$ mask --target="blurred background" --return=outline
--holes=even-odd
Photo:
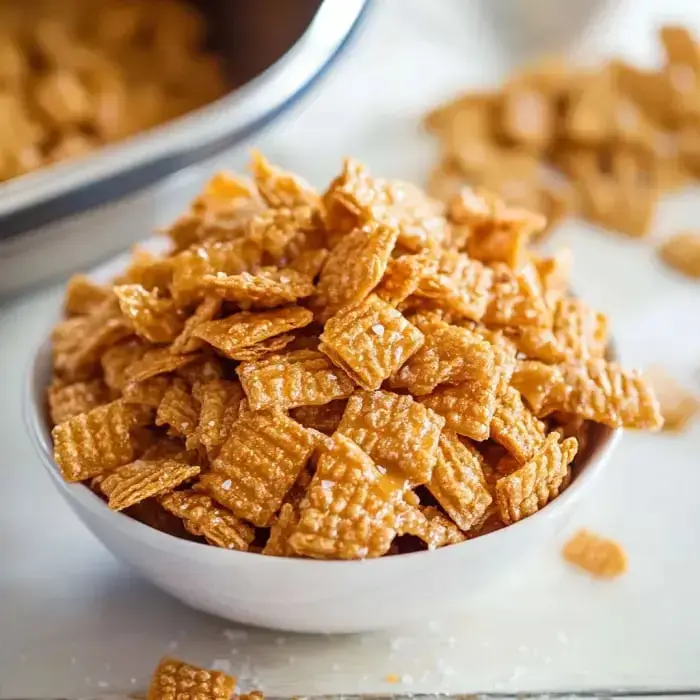
[[[607,313],[623,361],[635,367],[661,366],[691,393],[700,390],[700,283],[665,263],[658,249],[675,232],[700,228],[696,135],[700,100],[700,8],[696,0],[217,0],[80,0],[0,2],[0,295],[0,442],[4,508],[0,509],[0,560],[17,564],[0,568],[0,630],[14,630],[0,642],[0,697],[45,697],[48,692],[73,697],[102,689],[145,685],[155,648],[224,665],[272,693],[387,691],[386,674],[406,675],[405,691],[485,689],[518,691],[567,688],[700,686],[699,521],[697,508],[699,427],[697,422],[681,434],[627,435],[591,499],[581,506],[579,527],[588,527],[621,541],[630,556],[630,575],[606,588],[561,570],[558,552],[548,552],[507,578],[484,604],[416,630],[354,639],[281,638],[263,631],[241,632],[162,597],[115,562],[65,510],[39,469],[24,431],[20,407],[25,364],[58,311],[66,274],[109,260],[175,219],[216,168],[244,170],[250,149],[257,146],[273,162],[323,187],[338,172],[343,157],[353,155],[377,175],[415,181],[439,196],[456,184],[489,184],[515,201],[536,202],[558,216],[542,246],[574,250],[573,287],[589,304]],[[663,37],[658,32],[668,25],[689,30]]]

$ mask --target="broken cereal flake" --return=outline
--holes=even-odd
[[[700,279],[700,233],[696,232],[681,232],[671,237],[662,244],[659,249],[659,255],[663,261],[676,270],[691,278]]]
[[[577,532],[572,538],[567,541],[562,550],[562,555],[566,561],[583,570],[595,577],[609,579],[617,577],[627,572],[627,558],[623,549],[618,543],[584,529]]]

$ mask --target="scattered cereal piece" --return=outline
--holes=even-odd
[[[650,384],[658,400],[663,421],[663,431],[683,432],[700,413],[700,398],[680,385],[677,381],[670,376],[661,368],[656,367],[645,373],[645,377]]]
[[[677,270],[688,277],[700,279],[700,233],[694,232],[682,232],[673,236],[662,244],[659,249],[659,254],[663,261],[673,268]]]
[[[161,660],[153,675],[147,694],[147,700],[172,700],[176,698],[180,700],[230,700],[236,685],[236,679],[220,671],[209,671],[172,658],[165,657]]]
[[[627,558],[625,552],[619,544],[609,539],[602,537],[584,529],[577,532],[572,538],[567,541],[562,550],[562,555],[565,560],[595,577],[610,579],[617,577],[627,572]]]

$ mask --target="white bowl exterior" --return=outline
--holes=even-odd
[[[192,607],[236,622],[294,632],[345,633],[383,629],[418,619],[435,618],[468,602],[472,604],[480,593],[495,586],[518,565],[518,561],[551,543],[566,525],[583,490],[603,468],[621,431],[606,430],[596,451],[564,493],[538,513],[511,526],[479,538],[431,552],[420,552],[363,561],[341,562],[268,557],[250,553],[224,550],[176,538],[155,530],[120,513],[111,512],[101,500],[84,485],[65,483],[53,462],[49,432],[41,408],[50,373],[50,351],[48,342],[37,353],[30,374],[24,403],[28,428],[46,470],[73,511],[113,554],[139,571],[146,579]]]

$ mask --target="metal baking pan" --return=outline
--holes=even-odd
[[[294,103],[329,66],[340,53],[364,15],[369,0],[194,0],[208,19],[210,45],[222,57],[232,84],[241,85],[219,100],[166,124],[119,143],[102,148],[85,157],[45,168],[0,184],[0,245],[50,222],[80,213],[131,194],[189,165],[196,163],[232,146],[264,125]],[[8,257],[0,247],[0,262]]]

